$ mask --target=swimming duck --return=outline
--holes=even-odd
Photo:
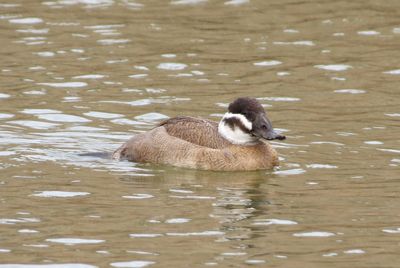
[[[279,164],[277,153],[266,140],[282,140],[286,137],[274,131],[263,107],[255,98],[241,97],[229,104],[228,110],[219,122],[186,116],[181,116],[165,120],[148,132],[138,134],[130,139],[113,153],[112,157],[117,160],[124,159],[135,162],[165,164],[187,168],[222,171],[256,170],[269,169]]]

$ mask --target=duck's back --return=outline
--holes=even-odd
[[[172,136],[186,141],[197,145],[215,149],[219,149],[224,148],[230,144],[230,143],[221,136],[218,132],[218,123],[213,121],[204,119],[196,118],[192,117],[180,116],[181,117],[176,117],[163,121],[158,125],[165,128],[168,134]]]

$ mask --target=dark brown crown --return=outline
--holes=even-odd
[[[265,111],[262,105],[255,98],[245,97],[242,97],[238,98],[229,105],[228,110],[230,113],[234,113],[243,114],[248,120],[253,121],[255,115],[261,113],[265,113]]]

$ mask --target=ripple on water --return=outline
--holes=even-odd
[[[77,263],[61,263],[59,264],[0,264],[0,268],[97,268],[97,266],[85,264]]]
[[[315,43],[313,41],[307,40],[300,40],[302,41],[286,42],[273,42],[273,44],[278,45],[288,45],[305,46],[315,46]]]
[[[335,93],[341,93],[356,94],[362,94],[367,92],[365,90],[357,89],[340,89],[338,90],[334,90]]]
[[[0,94],[0,99],[10,98],[10,95],[9,94],[1,93]]]
[[[13,117],[16,115],[5,113],[0,113],[0,119],[8,119]]]
[[[294,102],[302,100],[300,98],[290,97],[261,97],[256,99],[261,100],[274,101],[279,102]]]
[[[136,116],[135,119],[147,122],[151,122],[163,120],[168,119],[169,117],[163,114],[154,112],[150,112],[152,113],[147,113],[142,115]]]
[[[85,82],[60,82],[58,83],[37,83],[38,85],[42,85],[57,88],[75,88],[86,87],[88,84]]]
[[[83,123],[90,122],[92,121],[88,119],[83,117],[73,115],[63,114],[39,114],[38,117],[45,120],[56,122],[75,123]]]
[[[252,224],[255,225],[294,225],[299,224],[296,222],[291,220],[275,219],[258,219]]]
[[[249,3],[251,1],[249,0],[229,0],[231,1],[227,1],[223,4],[227,5],[231,5],[236,6]]]
[[[314,231],[316,232],[310,232],[294,233],[293,236],[298,237],[328,237],[335,236],[335,234],[330,232]]]
[[[26,120],[15,120],[13,121],[7,121],[7,123],[18,125],[31,128],[34,129],[49,129],[57,126],[60,124],[44,122],[40,121]]]
[[[273,173],[277,175],[287,176],[288,175],[297,175],[302,174],[306,172],[304,169],[298,168],[296,169],[282,170],[274,171]]]
[[[123,198],[132,199],[147,199],[152,198],[155,196],[148,194],[132,194],[134,195],[130,195],[122,196]]]
[[[385,144],[383,142],[379,141],[364,141],[365,144],[374,145],[380,145]]]
[[[324,164],[310,164],[305,166],[307,166],[307,168],[320,169],[334,169],[338,168],[338,167],[334,165]]]
[[[343,251],[343,253],[348,254],[362,254],[366,253],[364,250],[360,249],[353,249],[349,250]]]
[[[395,228],[397,229],[383,229],[382,232],[393,234],[400,234],[400,228]]]
[[[120,114],[110,113],[102,112],[90,111],[83,114],[86,116],[97,118],[106,119],[112,119],[124,117],[124,115]]]
[[[358,31],[357,34],[360,35],[372,36],[375,35],[380,35],[381,33],[377,31],[371,30],[367,30],[363,31]]]
[[[131,40],[129,39],[100,39],[102,40],[97,40],[97,42],[103,45],[108,45],[121,44],[125,44],[129,42],[131,42]]]
[[[123,267],[134,268],[138,268],[145,267],[156,263],[152,261],[129,261],[127,262],[116,262],[109,264],[113,267]]]
[[[331,64],[329,65],[316,65],[313,67],[320,69],[331,71],[344,71],[354,67],[350,66],[352,65],[340,64]]]
[[[165,221],[165,223],[171,224],[175,224],[186,223],[190,221],[190,219],[186,218],[172,218]]]
[[[149,233],[132,233],[134,234],[129,234],[129,237],[134,238],[153,238],[163,236],[163,234]]]
[[[225,232],[219,231],[201,231],[203,232],[198,232],[176,233],[174,232],[166,233],[167,236],[220,236],[225,234]]]
[[[88,75],[83,75],[71,77],[74,79],[99,79],[107,77],[105,75],[97,74],[86,74]]]
[[[15,24],[36,24],[43,23],[43,20],[40,18],[33,17],[30,17],[26,18],[20,18],[10,19],[9,22]]]
[[[54,197],[63,198],[74,197],[90,195],[90,193],[86,192],[78,192],[60,191],[41,191],[34,194],[32,194],[32,196],[41,197]]]
[[[193,5],[203,3],[209,1],[207,0],[174,0],[176,1],[171,1],[171,4],[176,5]]]
[[[45,240],[48,242],[50,242],[68,245],[88,244],[97,244],[105,242],[105,240],[95,239],[91,239],[73,238],[50,238]]]
[[[385,114],[386,116],[395,117],[400,117],[400,113],[393,113],[389,114]]]
[[[36,115],[37,114],[44,114],[57,113],[61,113],[61,111],[50,109],[25,109],[21,111],[21,113],[28,114]]]
[[[187,68],[187,64],[179,63],[167,62],[169,63],[161,63],[156,67],[159,69],[166,70],[170,70],[174,71],[178,70],[182,70],[186,68]]]
[[[386,71],[383,73],[387,74],[396,75],[400,75],[400,69],[396,69],[394,70]]]
[[[253,63],[253,65],[258,66],[274,66],[282,64],[282,62],[281,61],[273,60],[267,60],[269,61],[265,61],[257,62]]]
[[[41,57],[51,57],[55,56],[55,53],[50,51],[43,51],[41,52],[33,53]]]

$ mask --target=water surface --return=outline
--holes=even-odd
[[[399,4],[395,1],[248,1],[175,0],[171,1],[53,0],[47,1],[12,1],[0,3],[1,76],[0,89],[0,267],[247,267],[398,267],[400,232],[399,214],[400,112],[398,45],[400,41]],[[287,140],[272,143],[279,153],[282,165],[277,170],[253,172],[207,172],[125,162],[79,155],[88,152],[111,152],[134,134],[149,130],[161,120],[178,115],[198,116],[219,121],[229,102],[239,96],[255,96],[266,108],[275,127],[288,136]]]

